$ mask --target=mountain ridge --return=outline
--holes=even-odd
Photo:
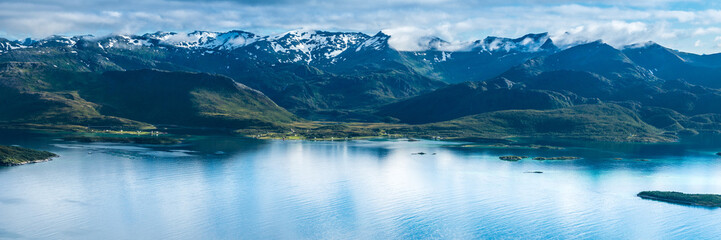
[[[421,38],[419,51],[401,51],[390,46],[392,37],[381,31],[372,36],[363,33],[302,30],[262,37],[245,31],[176,33],[160,32],[141,35],[100,37],[84,36],[69,37],[55,36],[42,40],[11,41],[1,40],[0,64],[9,69],[1,78],[8,113],[28,109],[25,115],[5,114],[5,120],[14,123],[28,122],[47,123],[103,124],[145,127],[149,124],[203,126],[309,126],[305,120],[316,121],[412,124],[403,128],[421,134],[443,122],[474,129],[474,124],[497,126],[498,121],[510,122],[509,116],[544,117],[542,125],[514,124],[502,129],[510,135],[549,131],[562,135],[571,133],[560,131],[553,116],[568,118],[584,109],[584,117],[597,110],[599,114],[609,113],[638,123],[639,128],[622,127],[624,121],[603,118],[609,122],[577,121],[577,131],[596,134],[605,130],[626,129],[615,133],[612,139],[654,139],[664,141],[680,136],[704,133],[721,133],[721,55],[697,55],[669,49],[652,42],[617,48],[600,41],[557,47],[547,33],[525,35],[518,38],[491,37],[460,45],[435,37]],[[381,128],[356,129],[364,134],[392,130],[381,124]],[[225,88],[214,88],[193,80],[213,79],[214,84]],[[147,103],[126,99],[129,93],[147,98]],[[152,114],[137,110],[145,103],[156,112],[165,114]],[[460,126],[442,136],[464,135]],[[178,119],[167,118],[172,112],[181,113]],[[643,138],[627,137],[624,133],[648,136]],[[157,97],[158,92],[172,97]],[[174,98],[177,106],[167,101]],[[125,93],[113,89],[129,89]],[[226,82],[238,82],[231,87]],[[482,119],[467,118],[482,115]]]

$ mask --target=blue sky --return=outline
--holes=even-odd
[[[238,29],[263,34],[272,34],[301,28],[340,31],[358,31],[370,34],[383,31],[393,36],[391,44],[396,48],[412,50],[418,38],[431,35],[450,41],[468,41],[490,36],[517,37],[530,32],[549,32],[556,43],[563,44],[601,39],[616,47],[639,42],[654,41],[671,48],[698,53],[721,53],[721,3],[716,1],[642,0],[629,1],[613,0],[600,1],[596,0],[476,0],[345,0],[210,0],[202,1],[180,0],[25,0],[0,2],[0,36],[12,39],[19,39],[27,37],[40,38],[55,34],[66,35],[92,34],[98,36],[116,33],[131,34],[160,31],[182,32],[196,30],[224,31]]]

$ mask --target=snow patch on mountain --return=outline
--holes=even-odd
[[[471,51],[501,52],[536,52],[545,50],[545,47],[551,47],[552,42],[547,33],[543,33],[539,34],[529,34],[516,39],[496,37],[488,37],[481,41],[475,41],[471,46]]]
[[[422,51],[460,52],[469,52],[473,51],[488,52],[536,52],[545,50],[546,47],[552,47],[552,42],[549,36],[545,32],[540,34],[529,34],[516,39],[496,37],[488,37],[483,40],[469,41],[463,41],[449,42],[434,36],[422,36],[418,37],[414,40],[390,41],[391,45],[396,49],[413,52]],[[401,43],[406,45],[402,46],[396,46]]]
[[[391,37],[382,32],[379,32],[374,36],[366,40],[361,44],[357,47],[355,51],[358,52],[365,49],[381,50],[387,46],[388,46],[388,41]]]
[[[287,60],[282,62],[297,62],[304,61],[309,63],[315,60],[322,59],[330,60],[350,48],[357,45],[369,37],[361,33],[337,33],[313,30],[295,30],[281,34],[269,36],[261,39],[258,41],[264,41],[269,43],[273,51],[285,55],[290,55]]]
[[[220,32],[198,31],[187,33],[163,32],[148,33],[143,35],[113,35],[99,38],[86,36],[74,37],[55,36],[27,44],[16,41],[10,41],[0,42],[0,50],[7,51],[14,49],[31,47],[52,46],[74,47],[82,40],[84,46],[92,46],[107,50],[114,48],[122,48],[131,49],[139,47],[176,48],[187,49],[205,54],[214,54],[220,52],[241,49],[254,59],[262,58],[282,63],[299,62],[325,64],[332,64],[342,60],[345,52],[380,51],[387,49],[393,49],[399,51],[411,51],[398,48],[393,46],[393,37],[381,31],[372,37],[363,33],[343,32],[330,32],[314,30],[294,30],[284,33],[267,36],[259,36],[249,32],[239,31]],[[437,37],[423,36],[414,39],[416,52],[432,51],[441,53],[432,55],[429,61],[441,62],[452,58],[454,52],[533,52],[556,48],[547,33],[540,34],[529,34],[517,39],[494,37],[489,37],[485,39],[471,42],[449,42]]]
[[[418,39],[416,46],[412,47],[418,51],[430,51],[453,52],[457,52],[470,51],[472,44],[471,42],[449,42],[437,37],[433,36],[423,36]]]
[[[160,32],[148,35],[149,34],[143,35],[147,38],[156,40],[161,44],[175,47],[193,49],[213,49],[232,50],[237,48],[244,47],[258,40],[260,38],[252,33],[240,31],[232,31],[224,33],[219,32],[197,31],[189,33],[179,33],[167,32],[169,33]]]
[[[6,39],[0,39],[0,53],[16,49],[27,48],[27,46],[21,44],[20,42],[16,41],[10,41]]]
[[[78,36],[72,37],[55,35],[38,41],[33,43],[31,46],[60,46],[73,47],[78,43],[76,42],[84,38],[93,37],[88,35],[82,36]]]

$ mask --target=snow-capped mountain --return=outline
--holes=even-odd
[[[256,43],[253,47],[269,52],[275,53],[279,55],[279,61],[284,62],[303,62],[310,63],[314,61],[323,61],[333,59],[345,51],[360,44],[370,37],[362,33],[344,33],[309,30],[311,31],[292,31],[282,34],[265,37]]]
[[[102,49],[117,48],[133,49],[139,47],[159,47],[185,49],[193,51],[232,51],[241,49],[253,57],[263,54],[265,58],[273,58],[280,63],[332,64],[340,61],[342,53],[351,51],[358,52],[371,50],[380,51],[390,47],[389,42],[390,36],[380,32],[374,36],[370,36],[363,33],[345,32],[332,32],[312,30],[297,30],[269,36],[261,36],[248,32],[235,30],[227,32],[194,31],[189,33],[159,32],[137,35],[113,35],[104,37],[82,36],[69,37],[61,36],[55,36],[28,43],[22,43],[18,41],[0,41],[0,50],[7,51],[18,48],[33,47],[75,47],[80,41],[85,46],[94,46]],[[419,44],[425,51],[454,52],[482,51],[491,52],[531,52],[548,50],[556,48],[546,33],[540,34],[530,34],[517,39],[490,37],[472,42],[451,43],[437,37],[430,36],[419,39]]]
[[[72,37],[55,35],[47,38],[36,41],[32,41],[32,45],[26,45],[29,47],[74,47],[78,41],[88,38],[93,37],[89,35],[75,36]]]
[[[153,34],[148,34],[142,35],[147,39],[152,40],[156,40],[159,44],[181,48],[198,49],[231,50],[249,45],[259,40],[261,37],[249,32],[233,30],[233,31],[221,33],[222,32],[195,31],[187,34],[179,33],[168,33],[160,32]]]
[[[496,37],[490,36],[482,40],[466,42],[449,42],[434,36],[426,36],[418,38],[415,49],[419,49],[415,52],[431,51],[452,52],[489,52],[493,53],[530,52],[537,52],[541,51],[558,50],[547,33],[540,33],[538,34],[528,34],[519,38],[514,39],[510,38]]]
[[[389,43],[388,42],[390,38],[390,36],[382,32],[378,33],[372,37],[368,38],[355,48],[355,52],[359,52],[365,50],[372,50],[379,51],[389,47]]]
[[[470,51],[504,52],[535,52],[542,51],[555,50],[558,48],[553,43],[547,33],[541,33],[539,34],[528,34],[519,38],[513,39],[509,38],[495,37],[490,36],[481,41],[482,40],[475,41],[470,46]]]
[[[35,78],[28,78],[33,87],[44,85],[73,85],[74,81],[62,82],[69,76],[100,76],[106,73],[151,69],[174,72],[193,72],[223,75],[264,93],[281,106],[304,117],[326,119],[379,120],[369,111],[379,106],[418,96],[425,100],[414,103],[412,109],[425,109],[430,105],[440,112],[413,112],[413,117],[448,116],[460,117],[481,111],[446,113],[448,106],[480,106],[489,101],[499,103],[494,111],[529,106],[516,103],[543,103],[543,108],[574,104],[597,103],[594,99],[635,102],[644,101],[654,107],[665,107],[694,116],[699,114],[720,113],[716,105],[705,108],[695,108],[699,103],[720,102],[721,54],[699,55],[681,52],[651,43],[646,43],[619,49],[599,41],[559,49],[546,34],[530,34],[517,38],[488,37],[482,40],[458,43],[431,36],[419,38],[414,52],[393,48],[393,37],[381,32],[371,36],[361,33],[334,32],[302,30],[267,36],[261,36],[242,31],[216,32],[197,31],[188,33],[157,32],[142,35],[80,36],[71,37],[55,36],[38,40],[17,41],[0,39],[0,62],[11,68],[35,69],[57,74],[58,79],[48,84],[36,82]],[[436,95],[419,96],[440,88],[453,90]],[[8,87],[18,85],[13,75],[8,75],[5,83]],[[410,108],[400,105],[388,112],[402,112]],[[167,82],[152,88],[174,87]],[[449,84],[460,84],[458,88],[443,88]],[[389,116],[405,121],[404,116]],[[500,90],[489,94],[486,90]]]
[[[0,53],[11,50],[21,48],[27,47],[18,41],[12,41],[2,38],[0,38]]]
[[[258,36],[252,33],[241,31],[219,32],[195,31],[190,33],[160,32],[150,33],[139,36],[133,35],[115,35],[93,40],[87,39],[92,42],[97,42],[98,47],[104,48],[131,48],[139,46],[144,46],[149,47],[153,46],[164,47],[170,47],[194,50],[231,50],[247,46],[258,40]]]

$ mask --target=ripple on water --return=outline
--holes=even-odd
[[[688,157],[678,157],[678,147],[668,156],[660,156],[664,148],[615,154],[607,149],[601,152],[584,149],[547,150],[543,154],[563,156],[570,155],[585,157],[582,161],[559,162],[524,161],[511,163],[498,160],[498,156],[519,153],[517,149],[447,148],[436,142],[367,141],[319,142],[272,141],[217,147],[213,138],[207,138],[204,143],[170,147],[111,144],[38,143],[52,146],[61,157],[50,163],[0,170],[0,238],[101,238],[109,236],[128,239],[141,238],[346,239],[421,239],[436,238],[467,239],[504,238],[543,239],[552,238],[571,239],[667,238],[706,239],[721,235],[721,211],[687,207],[644,200],[634,197],[637,192],[645,190],[671,190],[695,192],[721,192],[721,162],[714,156],[700,156],[694,152]],[[652,162],[612,161],[609,156],[641,156],[644,152],[653,152]],[[530,170],[542,170],[545,174],[524,174]],[[439,153],[419,156],[412,152]]]

